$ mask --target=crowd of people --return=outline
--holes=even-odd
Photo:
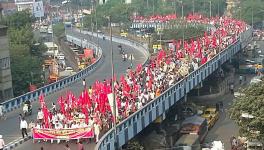
[[[118,123],[126,118],[163,93],[167,89],[175,84],[191,72],[197,69],[201,65],[212,59],[215,55],[237,40],[240,33],[246,30],[247,26],[244,22],[225,17],[205,18],[200,15],[198,16],[190,15],[185,18],[189,22],[196,22],[215,25],[217,28],[208,32],[205,32],[203,37],[198,37],[195,39],[183,41],[179,40],[173,42],[174,47],[168,50],[160,50],[156,56],[152,57],[148,63],[144,66],[138,65],[135,70],[128,68],[126,74],[121,76],[118,81],[115,76],[113,79],[106,79],[102,82],[96,81],[92,86],[88,87],[84,84],[84,89],[79,97],[75,97],[70,91],[65,97],[60,97],[57,102],[57,106],[54,102],[51,109],[48,109],[45,103],[43,95],[39,98],[41,107],[37,116],[37,123],[36,128],[51,128],[56,129],[89,127],[93,128],[96,137],[94,141],[98,142],[100,132],[106,131],[112,127],[114,122]],[[117,109],[116,118],[113,114],[113,109],[111,106],[111,97],[113,93],[112,88],[112,81],[114,85],[114,97],[116,101]]]

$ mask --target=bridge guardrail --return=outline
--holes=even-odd
[[[74,75],[64,78],[56,82],[47,85],[37,89],[37,90],[33,91],[11,99],[0,104],[4,104],[5,110],[7,112],[13,111],[15,109],[20,108],[23,103],[27,100],[34,101],[36,101],[41,93],[43,93],[45,97],[46,96],[55,92],[72,84],[81,79],[82,79],[87,76],[94,71],[95,68],[102,63],[103,55],[101,48],[94,43],[89,41],[85,41],[77,38],[73,36],[67,34],[66,37],[69,42],[72,42],[79,46],[96,49],[96,50],[99,55],[99,58],[94,63],[83,70],[80,71]],[[138,50],[144,54],[147,59],[144,63],[145,65],[149,58],[149,54],[147,48],[143,44],[129,40],[130,39],[124,39],[119,37],[115,37],[114,36],[113,41],[117,40],[123,44],[128,45],[132,47],[137,46],[136,50]]]
[[[120,147],[126,143],[159,116],[160,116],[174,104],[179,100],[185,96],[189,91],[199,84],[208,76],[221,66],[222,64],[231,59],[231,57],[243,48],[245,48],[241,46],[249,42],[252,38],[252,29],[250,29],[240,34],[239,40],[234,43],[223,50],[218,54],[206,63],[201,66],[196,70],[192,72],[187,76],[161,94],[160,96],[151,101],[136,112],[118,124],[116,130],[116,136],[114,128],[110,129],[107,133],[103,135],[97,144],[95,150],[115,150],[115,140],[117,146]]]
[[[93,72],[96,67],[102,62],[102,51],[100,47],[99,47],[94,43],[87,41],[82,41],[83,46],[89,47],[90,48],[95,49],[98,51],[98,59],[94,63],[90,65],[86,68],[73,75],[62,79],[58,81],[44,86],[39,88],[36,90],[11,99],[2,103],[4,105],[6,113],[7,112],[12,111],[17,108],[21,108],[20,107],[26,100],[35,101],[37,100],[41,93],[43,93],[45,96],[55,92],[59,90],[60,89],[64,88],[79,80],[86,76],[87,76],[92,72]],[[78,39],[67,35],[66,34],[67,40],[71,39],[75,39],[73,40],[78,46]],[[100,49],[97,50],[97,47],[98,48]]]

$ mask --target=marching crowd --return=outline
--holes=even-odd
[[[166,51],[164,50],[159,51],[155,57],[151,58],[149,62],[146,66],[138,65],[135,70],[128,68],[126,74],[120,77],[118,81],[116,77],[101,82],[97,81],[91,86],[87,88],[86,85],[84,90],[77,99],[70,91],[66,97],[60,97],[58,100],[58,106],[53,102],[52,107],[49,111],[46,105],[43,96],[40,97],[40,101],[41,107],[38,111],[36,128],[49,128],[56,129],[89,127],[93,130],[96,137],[94,141],[98,142],[100,132],[104,132],[112,127],[114,121],[119,122],[123,120],[146,104],[160,95],[167,89],[182,79],[191,72],[197,69],[201,65],[205,63],[214,57],[218,53],[229,45],[237,40],[240,33],[246,30],[247,26],[244,22],[225,17],[221,18],[217,17],[209,19],[198,16],[190,15],[186,18],[188,22],[197,22],[215,25],[217,28],[208,32],[205,32],[203,37],[199,37],[195,40],[185,41],[174,41],[173,43],[174,47]],[[112,112],[113,111],[110,105],[112,90],[111,86],[114,81],[114,87],[115,97],[117,104],[117,108],[116,120]]]

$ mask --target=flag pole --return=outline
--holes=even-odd
[[[114,126],[114,141],[115,145],[114,143],[116,149],[118,149],[117,140],[117,118],[116,105],[116,101],[114,89],[114,69],[113,54],[113,48],[112,33],[111,18],[111,16],[108,16],[110,31],[110,41],[111,57],[111,74],[112,78],[111,76],[112,80],[111,85],[113,97],[113,108],[114,122],[113,120]]]

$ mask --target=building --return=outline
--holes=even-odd
[[[16,12],[17,10],[17,8],[14,2],[0,2],[1,15],[3,16],[7,16],[12,14]]]
[[[99,0],[99,4],[101,5],[106,3],[108,0]]]
[[[34,4],[35,0],[15,0],[15,4],[17,8],[17,11],[22,11],[28,9],[29,9],[31,13],[33,10],[33,2]]]
[[[7,27],[5,26],[0,26],[0,103],[13,97],[12,78],[10,65],[9,46],[7,35]]]
[[[226,0],[227,5],[226,14],[228,16],[232,17],[232,15],[234,11],[235,10],[236,10],[239,3],[239,0]]]

